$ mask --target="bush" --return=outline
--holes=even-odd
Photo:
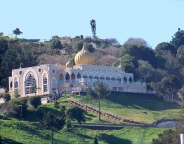
[[[11,100],[11,96],[7,93],[6,92],[3,98],[5,101],[6,102],[10,101]]]
[[[54,102],[54,107],[57,108],[59,108],[59,102],[57,101]]]
[[[40,104],[41,106],[41,97],[40,96],[38,97],[31,97],[30,100],[31,105],[35,108],[37,108]]]
[[[10,99],[10,103],[14,105],[16,108],[15,110],[14,108],[15,113],[15,117],[20,117],[24,118],[26,116],[27,110],[27,103],[23,103],[25,102],[16,98],[15,98],[11,100]]]

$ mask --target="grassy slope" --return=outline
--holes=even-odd
[[[111,94],[110,96],[105,99],[101,101],[101,109],[107,111],[123,116],[126,118],[137,121],[142,121],[148,123],[152,123],[157,120],[162,119],[172,119],[176,118],[180,109],[171,105],[171,104],[155,96],[149,95],[131,95],[123,94],[125,95],[119,94]],[[99,105],[95,102],[91,102],[88,97],[76,97],[75,100],[78,100],[88,104],[94,105],[96,108]]]
[[[157,133],[158,134],[165,130],[166,129],[151,128],[143,129],[135,128],[137,129],[131,128],[127,128],[120,130],[94,130],[83,128],[76,128],[69,132],[68,133],[64,127],[62,130],[57,133],[54,133],[54,138],[55,143],[62,144],[72,144],[70,143],[81,144],[86,143],[93,144],[93,138],[97,135],[100,144],[109,144],[107,143],[114,144],[112,143],[120,144],[124,143],[129,144],[150,144],[152,139],[153,138],[157,137]],[[29,122],[13,120],[0,120],[1,126],[1,130],[0,132],[2,136],[3,141],[4,141],[17,144],[21,143],[28,144],[34,143],[32,144],[49,144],[51,140],[50,136],[51,132],[47,130],[40,130],[36,125]]]
[[[152,96],[130,95],[121,95],[113,94],[106,99],[101,102],[102,109],[107,111],[111,111],[114,113],[136,120],[140,120],[148,122],[152,122],[159,119],[164,118],[175,118],[178,114],[179,109],[170,105],[170,104],[157,98]],[[60,133],[55,133],[55,139],[56,143],[67,144],[73,143],[77,144],[81,144],[86,143],[93,144],[93,138],[97,135],[100,144],[116,143],[116,144],[120,143],[133,144],[150,144],[152,139],[157,137],[158,134],[163,132],[166,129],[156,128],[148,128],[144,129],[138,128],[125,128],[121,130],[95,130],[84,128],[74,128],[71,132],[67,132],[65,128],[58,132]],[[20,121],[15,119],[7,120],[0,120],[0,129],[1,127],[0,133],[5,141],[12,143],[31,143],[38,144],[36,143],[42,144],[47,143],[49,144],[51,140],[50,137],[51,132],[47,130],[42,130],[37,127],[36,124],[33,124],[29,121],[33,121],[37,120],[37,116],[34,109],[29,108],[31,112],[27,114],[30,115],[26,118],[28,121]],[[88,112],[87,117],[87,122],[92,122],[97,121],[98,117],[95,113]],[[53,107],[53,103],[45,105],[41,105],[49,111],[51,111],[54,113],[59,113],[58,109]],[[74,100],[80,100],[85,103],[92,103],[87,97],[75,97]],[[61,102],[60,106],[64,105],[67,107],[72,106],[65,102]],[[69,98],[74,98],[68,95],[59,99],[62,100]],[[103,120],[108,120],[106,117],[102,117]],[[97,103],[93,102],[93,103],[97,108]]]

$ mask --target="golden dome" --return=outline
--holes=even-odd
[[[67,69],[68,68],[72,68],[74,64],[72,63],[74,62],[68,61],[66,64]]]
[[[93,53],[91,53],[87,50],[84,49],[84,45],[83,48],[80,52],[79,52],[76,54],[75,59],[75,64],[89,64],[93,65],[94,63],[94,58],[92,54]]]

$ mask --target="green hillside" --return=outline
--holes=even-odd
[[[116,114],[120,115],[132,120],[137,121],[143,121],[149,123],[153,122],[160,119],[171,119],[176,118],[180,109],[161,99],[155,96],[151,95],[139,95],[117,94],[112,94],[105,99],[101,101],[101,109]],[[74,127],[69,131],[66,130],[66,126],[58,132],[54,134],[54,139],[55,143],[62,144],[72,144],[70,143],[81,144],[86,143],[93,144],[93,140],[96,135],[100,144],[113,144],[114,142],[117,144],[125,143],[128,144],[150,144],[153,138],[156,138],[158,134],[163,132],[166,129],[158,128],[133,128],[126,127],[123,129],[118,130],[116,129],[107,130],[97,129],[96,130],[88,128],[78,127]],[[3,141],[11,143],[21,143],[28,144],[32,143],[37,144],[43,144],[51,142],[51,131],[42,129],[38,126],[37,119],[36,110],[30,107],[27,109],[29,110],[25,119],[26,120],[19,120],[15,119],[3,120],[0,116],[0,126],[1,130],[0,133],[2,137]],[[80,101],[84,103],[92,105],[97,107],[97,103],[93,101],[92,103],[87,96],[75,97],[67,94],[67,95],[60,98],[60,106],[66,106],[68,109],[71,105],[65,101],[68,99],[72,99]],[[98,115],[91,112],[87,112],[86,118],[87,122],[98,122]],[[55,108],[53,103],[49,103],[40,107],[45,107],[47,110],[59,115],[59,109]],[[114,121],[104,117],[100,117],[105,121],[114,122]]]

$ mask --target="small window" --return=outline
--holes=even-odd
[[[54,75],[56,71],[53,67],[52,72]]]
[[[103,71],[106,72],[106,70]]]
[[[93,67],[93,72],[95,70]]]
[[[118,70],[114,71],[117,72],[117,71]]]
[[[38,72],[41,73],[42,71],[42,69],[40,68],[38,68]]]
[[[90,69],[91,68],[87,68],[88,72]]]
[[[109,71],[112,72],[112,70]]]
[[[101,71],[100,68],[99,71]]]
[[[19,75],[22,76],[23,72],[21,71],[19,71]]]

